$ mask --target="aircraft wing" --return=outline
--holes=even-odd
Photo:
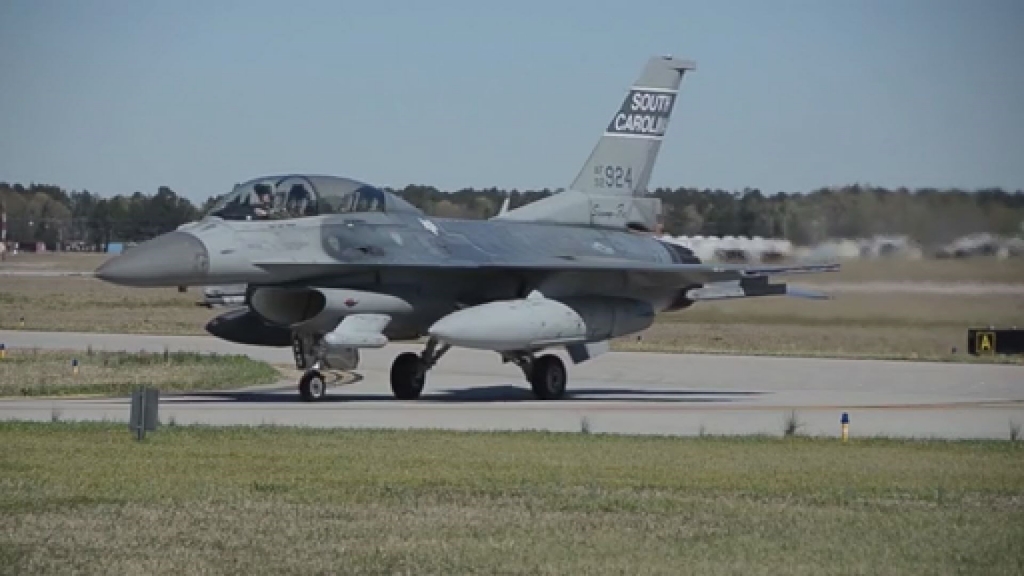
[[[830,272],[839,270],[838,264],[821,264],[778,266],[753,266],[703,263],[695,264],[646,262],[611,258],[588,258],[566,257],[520,262],[478,262],[454,259],[437,262],[403,262],[369,261],[348,263],[336,262],[266,261],[254,262],[254,265],[272,272],[285,272],[301,275],[330,275],[387,269],[418,269],[438,271],[506,271],[549,274],[556,273],[591,273],[597,276],[612,273],[629,273],[633,284],[654,287],[686,287],[727,282],[740,283],[746,286],[757,286],[772,276]]]
[[[713,282],[738,281],[746,279],[786,275],[830,272],[839,270],[838,264],[818,264],[779,266],[752,266],[710,263],[691,264],[646,262],[611,258],[586,258],[566,257],[541,263],[531,262],[520,264],[486,264],[481,267],[494,268],[532,270],[557,272],[562,271],[629,272],[647,279],[655,285],[676,285],[703,284]]]
[[[791,286],[783,283],[775,284],[768,282],[774,276],[820,273],[838,271],[839,264],[821,264],[778,266],[752,266],[721,264],[670,264],[600,259],[570,259],[568,264],[539,267],[533,263],[523,267],[530,270],[546,270],[552,272],[592,273],[596,276],[613,272],[628,273],[633,286],[689,288],[687,295],[691,300],[700,301],[728,299],[775,295],[814,299],[828,299],[827,294]]]

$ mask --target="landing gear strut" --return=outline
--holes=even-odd
[[[504,360],[512,362],[519,366],[530,383],[533,393],[538,399],[547,400],[559,399],[564,396],[567,382],[567,374],[563,361],[556,355],[546,355],[536,358],[530,352],[520,352],[512,354],[504,354]]]
[[[422,355],[407,351],[401,354],[394,360],[391,370],[390,377],[392,390],[395,397],[404,400],[410,400],[418,398],[422,392],[425,382],[426,372],[435,365],[440,358],[450,349],[450,344],[439,345],[436,339],[430,338]]]
[[[298,386],[300,397],[307,402],[321,401],[326,395],[327,386],[325,378],[319,369],[320,364],[315,355],[315,336],[308,334],[294,334],[292,341],[292,350],[297,370],[305,370],[299,381]]]

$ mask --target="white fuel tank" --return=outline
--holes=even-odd
[[[586,342],[597,342],[643,330],[652,324],[655,313],[650,303],[635,300],[605,297],[582,297],[560,301],[546,298],[534,292],[529,298],[488,303],[457,311],[442,318],[429,329],[428,334],[454,346],[499,351],[521,351]]]
[[[450,345],[470,348],[499,351],[521,351],[585,341],[586,327],[581,316],[570,307],[560,302],[540,297],[492,302],[460,310],[445,316],[432,325],[428,331],[430,335]]]

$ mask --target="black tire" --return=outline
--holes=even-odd
[[[310,370],[305,373],[300,380],[299,385],[299,392],[301,397],[304,401],[311,402],[322,400],[326,395],[327,387],[326,382],[322,374],[318,371],[314,370]]]
[[[561,359],[554,355],[545,355],[535,360],[531,372],[530,381],[533,392],[538,399],[547,400],[559,399],[563,397],[566,389],[567,377],[565,366]]]
[[[401,353],[394,361],[391,370],[391,385],[394,396],[398,399],[407,400],[417,399],[423,390],[425,382],[425,374],[421,369],[422,361],[419,355],[411,352]]]

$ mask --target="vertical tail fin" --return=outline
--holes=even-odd
[[[696,70],[696,62],[667,57],[651,57],[637,81],[630,89],[620,108],[614,116],[574,182],[570,188],[584,193],[606,196],[641,196],[646,190],[675,102],[679,86],[685,71]]]

